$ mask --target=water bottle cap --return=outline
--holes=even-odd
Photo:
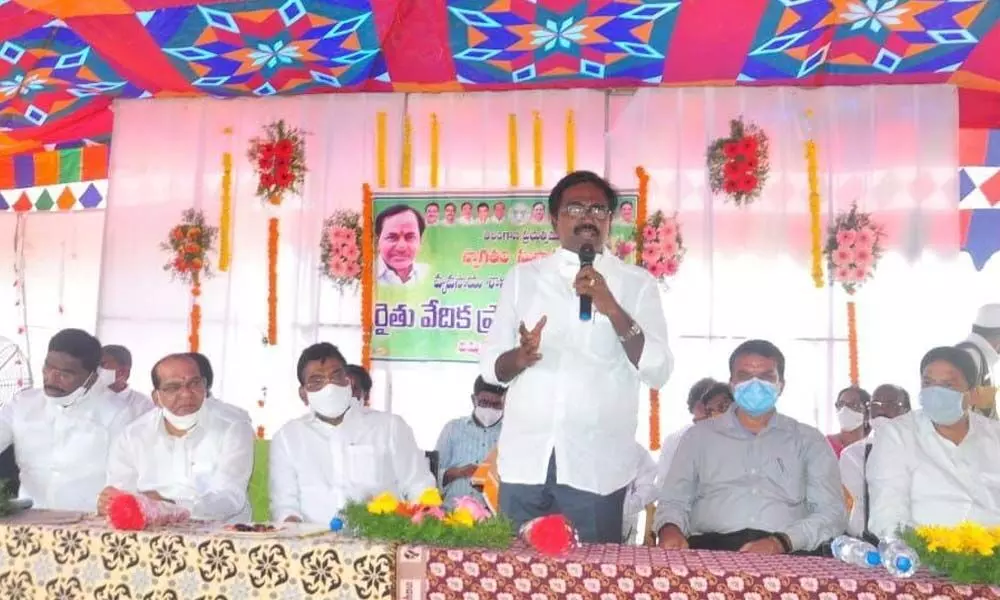
[[[903,572],[907,572],[911,570],[912,566],[912,562],[909,558],[904,556],[901,556],[896,558],[896,566],[899,571]]]
[[[881,564],[881,559],[878,553],[874,551],[868,551],[865,555],[865,560],[868,565],[873,566],[877,566]]]
[[[338,517],[333,517],[330,522],[329,527],[331,531],[336,532],[340,531],[344,528],[344,523],[342,519]]]

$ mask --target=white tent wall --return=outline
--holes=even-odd
[[[429,181],[429,117],[437,113],[441,128],[441,189],[508,188],[507,114],[518,114],[521,188],[532,184],[531,125],[533,110],[542,114],[544,133],[544,187],[551,187],[565,171],[565,111],[573,109],[577,128],[576,167],[608,173],[618,187],[635,188],[634,168],[641,163],[652,175],[650,210],[679,211],[689,254],[664,298],[678,368],[663,394],[661,432],[668,433],[688,420],[683,400],[691,383],[706,375],[727,378],[727,355],[744,338],[761,335],[778,343],[788,356],[788,386],[780,407],[791,415],[832,431],[832,395],[848,381],[844,295],[838,291],[815,290],[810,279],[802,111],[814,110],[812,129],[819,145],[824,210],[845,210],[853,202],[885,219],[893,239],[874,279],[858,297],[862,384],[869,388],[886,381],[917,388],[917,359],[929,346],[954,343],[964,337],[976,306],[998,294],[1000,258],[977,274],[967,256],[957,254],[956,103],[953,88],[896,86],[891,88],[836,88],[814,91],[736,88],[641,91],[634,95],[563,91],[420,95],[357,94],[226,101],[206,99],[120,102],[116,106],[108,211],[59,215],[27,215],[25,256],[33,369],[38,374],[49,335],[60,327],[77,326],[96,331],[104,343],[123,343],[135,353],[134,387],[149,391],[149,367],[165,353],[186,350],[189,290],[161,270],[167,258],[158,245],[186,207],[202,208],[210,222],[218,223],[223,151],[233,152],[234,253],[232,270],[203,284],[202,349],[216,364],[216,394],[247,409],[269,433],[305,409],[296,395],[295,362],[302,348],[318,340],[333,341],[353,363],[360,359],[359,299],[352,293],[340,294],[318,273],[320,224],[334,209],[359,209],[362,182],[375,182],[374,121],[379,110],[388,113],[390,186],[398,187],[403,113],[410,113],[413,125],[414,189],[426,189]],[[308,175],[303,196],[282,209],[279,278],[279,345],[270,349],[260,344],[266,318],[266,213],[254,195],[255,181],[245,154],[247,140],[278,117],[307,130]],[[431,448],[445,420],[467,413],[475,365],[374,363],[374,404],[402,415],[413,427],[421,446]],[[737,210],[709,193],[704,168],[704,148],[712,138],[727,135],[727,119],[740,115],[760,123],[772,138],[771,179],[759,203]],[[16,339],[18,318],[13,311],[13,288],[0,283],[0,333]],[[0,237],[12,240],[16,216],[0,213]],[[0,265],[13,265],[12,244],[0,244]],[[642,414],[637,439],[647,441],[646,414]],[[66,301],[61,316],[52,299],[61,290]],[[75,258],[63,267],[63,247],[73,247]]]

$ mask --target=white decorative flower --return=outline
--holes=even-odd
[[[496,580],[492,578],[487,577],[480,580],[480,584],[484,591],[492,593],[496,591],[498,586]]]
[[[632,579],[628,578],[621,578],[617,580],[619,589],[625,592],[629,593],[634,591],[634,583]]]
[[[480,569],[478,564],[474,562],[463,562],[463,570],[469,575],[473,577],[478,577],[480,573]]]
[[[693,577],[689,580],[689,584],[694,591],[700,592],[704,592],[708,590],[707,581],[704,577],[698,577]]]
[[[581,565],[577,563],[567,563],[566,567],[568,574],[572,576],[577,578],[581,577],[583,573]]]
[[[730,590],[737,591],[742,591],[744,588],[744,583],[742,578],[738,577],[729,577],[725,580]]]
[[[464,586],[462,578],[457,577],[450,577],[446,579],[446,584],[448,588],[454,591],[459,591],[463,590]]]
[[[584,587],[588,592],[593,593],[597,593],[600,591],[601,587],[600,581],[592,578],[588,578],[583,580]]]
[[[803,589],[808,592],[814,592],[818,591],[818,582],[816,578],[812,577],[804,577],[800,578],[799,582]]]
[[[763,584],[766,590],[773,593],[779,592],[781,588],[781,584],[780,580],[774,577],[765,577],[763,580]]]
[[[617,574],[617,566],[612,564],[601,564],[600,568],[603,575],[610,577],[615,577]]]
[[[293,44],[286,46],[284,40],[278,40],[269,45],[266,43],[260,43],[256,45],[257,50],[250,52],[249,56],[253,61],[253,66],[265,66],[270,69],[279,64],[291,64],[302,57],[297,47]]]
[[[656,591],[664,592],[669,590],[671,586],[669,580],[661,577],[653,578],[653,586]]]
[[[497,566],[497,570],[498,574],[504,577],[508,578],[513,576],[514,572],[512,565],[508,563],[499,563]]]
[[[585,24],[574,24],[574,17],[570,16],[557,24],[554,20],[548,19],[545,24],[545,28],[532,31],[532,46],[544,46],[544,50],[551,51],[558,45],[563,49],[568,49],[576,42],[582,41],[586,37],[582,32],[586,28]]]
[[[874,33],[880,32],[883,26],[891,28],[892,25],[898,25],[902,22],[899,17],[907,12],[907,8],[897,8],[900,0],[866,0],[862,2],[848,4],[848,12],[838,15],[845,20],[852,23],[850,30],[855,31],[867,28]]]
[[[531,584],[530,580],[523,578],[518,578],[514,580],[515,589],[522,593],[529,593],[531,590]]]
[[[560,594],[565,593],[567,588],[566,584],[564,580],[559,578],[556,578],[549,581],[549,585],[551,589],[555,592]]]
[[[548,569],[546,565],[542,563],[533,563],[530,570],[534,576],[541,578],[547,577],[548,573]]]

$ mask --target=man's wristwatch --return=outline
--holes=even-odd
[[[632,321],[631,327],[629,329],[624,335],[619,335],[618,338],[620,342],[624,343],[641,334],[642,330],[635,321]]]

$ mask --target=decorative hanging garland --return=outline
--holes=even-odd
[[[827,264],[834,281],[840,284],[851,298],[861,286],[873,277],[875,268],[884,251],[882,243],[885,236],[883,228],[871,218],[871,214],[859,211],[855,204],[848,212],[839,214],[829,231],[824,252],[827,258]],[[852,385],[859,385],[858,350],[855,301],[851,299],[847,303],[850,379]]]
[[[232,252],[231,248],[232,234],[232,174],[233,160],[232,153],[227,150],[222,156],[223,175],[222,173],[220,208],[220,244],[218,266],[220,272],[228,272],[231,262]],[[232,133],[232,127],[226,127],[223,132],[229,137]]]
[[[201,283],[203,278],[209,278],[213,276],[209,255],[214,249],[214,245],[219,234],[218,228],[207,225],[202,210],[189,209],[183,212],[181,222],[171,228],[166,241],[160,244],[161,249],[169,253],[172,258],[162,267],[174,278],[190,285],[191,303],[189,318],[189,352],[199,352],[200,342],[201,309],[199,299],[201,295]]]
[[[338,211],[324,221],[323,230],[320,246],[321,270],[323,275],[333,282],[334,286],[342,292],[348,289],[355,289],[360,282],[362,266],[361,259],[362,232],[361,217],[357,211]]]
[[[373,320],[374,282],[373,274],[374,264],[374,240],[371,226],[373,214],[373,200],[371,186],[365,182],[363,186],[362,210],[361,251],[361,314],[362,336],[362,366],[366,371],[371,371],[371,342],[373,330]]]
[[[262,136],[251,139],[247,155],[258,178],[256,194],[267,206],[280,207],[286,193],[300,194],[306,173],[304,132],[300,129],[288,126],[283,119],[264,126]],[[279,243],[279,219],[275,216],[268,220],[268,313],[267,332],[264,342],[269,345],[277,345],[277,270]]]
[[[741,118],[730,121],[730,133],[728,137],[715,139],[708,147],[706,157],[711,189],[715,194],[723,193],[738,206],[750,204],[758,198],[767,180],[769,173],[769,154],[768,137],[757,125],[745,122]]]
[[[805,143],[805,156],[807,164],[807,172],[809,192],[810,225],[811,235],[811,275],[816,288],[823,288],[826,282],[823,271],[822,258],[823,251],[822,240],[821,205],[819,190],[817,147],[814,140],[811,136]],[[807,118],[811,118],[811,111],[807,111]]]

